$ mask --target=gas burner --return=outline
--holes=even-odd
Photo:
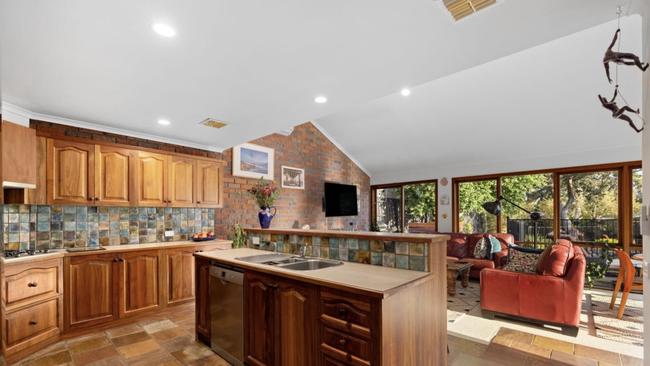
[[[4,250],[4,254],[5,258],[13,258],[18,257],[23,253],[25,253],[18,250]]]
[[[45,248],[46,249],[39,249],[35,251],[38,254],[45,254],[49,252],[49,249]]]

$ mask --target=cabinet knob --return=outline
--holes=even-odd
[[[338,342],[340,346],[345,346],[347,344],[347,340],[343,338],[340,338]]]
[[[30,320],[29,323],[29,325],[34,326],[32,325],[37,325],[37,321],[33,320]]]
[[[347,314],[347,309],[343,308],[339,308],[338,311],[339,315],[342,316],[346,316]]]
[[[113,262],[118,262],[119,260],[119,258],[115,258],[114,257]]]
[[[38,283],[37,285],[37,282],[33,281],[31,282],[30,282],[27,284],[29,288],[30,287],[37,287]]]

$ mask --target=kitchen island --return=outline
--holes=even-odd
[[[214,309],[224,309],[213,303],[220,301],[220,295],[210,283],[220,278],[214,276],[215,269],[229,269],[241,274],[241,322],[242,360],[248,365],[446,365],[446,235],[400,234],[282,229],[246,229],[248,247],[207,253],[196,253],[197,319],[196,330],[198,339],[210,345],[223,326],[232,326],[230,321],[226,322]],[[282,265],[281,256],[289,262],[306,260],[301,258],[291,259],[298,252],[305,253],[313,261],[327,262],[332,267],[310,270],[298,270]],[[248,260],[261,255],[272,256],[276,261],[264,262]]]

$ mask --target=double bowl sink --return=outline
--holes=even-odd
[[[303,257],[276,253],[274,254],[268,254],[248,256],[235,258],[235,259],[251,263],[263,264],[291,270],[303,271],[308,270],[313,270],[325,268],[342,265],[341,261],[328,260],[317,258]]]

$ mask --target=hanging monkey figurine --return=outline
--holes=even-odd
[[[636,114],[640,114],[640,109],[635,110],[630,107],[626,105],[620,108],[615,101],[618,95],[618,85],[616,85],[615,91],[613,96],[611,100],[607,100],[604,96],[598,95],[598,97],[603,107],[611,111],[614,118],[617,118],[627,122],[637,133],[642,132],[643,128],[638,128],[633,121],[629,116],[624,113],[629,112]]]
[[[604,55],[603,62],[607,77],[609,82],[612,83],[612,80],[610,76],[609,63],[612,62],[618,64],[631,65],[635,65],[644,72],[649,66],[648,62],[644,64],[640,61],[639,57],[631,53],[617,52],[612,50],[618,39],[619,34],[621,30],[617,28],[617,30],[612,41]]]

